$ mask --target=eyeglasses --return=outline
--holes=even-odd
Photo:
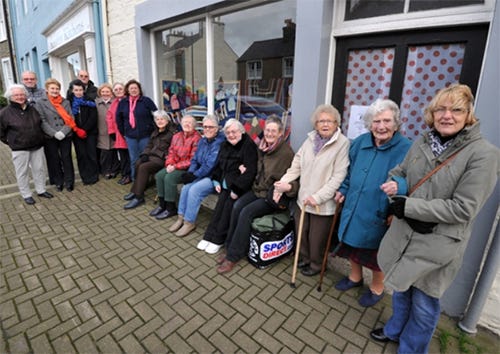
[[[330,120],[320,120],[316,122],[319,124],[326,125],[333,125],[337,122]]]
[[[227,135],[235,135],[239,133],[241,133],[241,131],[239,130],[226,130],[225,133]]]
[[[216,126],[203,126],[203,129],[210,130],[215,129],[218,127]]]
[[[459,116],[464,114],[468,112],[470,110],[463,108],[453,108],[443,107],[439,107],[435,109],[432,112],[438,116],[443,116],[448,110],[454,116]]]

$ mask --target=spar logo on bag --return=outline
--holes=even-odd
[[[249,262],[253,265],[259,268],[263,268],[277,261],[283,257],[291,253],[294,247],[295,242],[294,223],[287,211],[267,215],[253,220],[250,238],[250,245],[248,255]]]
[[[285,238],[279,241],[264,242],[261,246],[260,255],[263,260],[270,260],[281,256],[291,251],[293,247],[294,242],[293,234],[291,231]]]

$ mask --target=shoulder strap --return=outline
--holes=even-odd
[[[462,148],[458,150],[447,158],[447,159],[437,166],[432,170],[429,172],[413,186],[410,190],[408,195],[410,195],[434,174],[438,171],[448,163],[454,158],[456,157],[459,152],[464,148],[462,146]]]

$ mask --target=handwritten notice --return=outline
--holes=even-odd
[[[352,140],[362,134],[368,132],[364,125],[363,117],[365,113],[369,106],[353,105],[352,104],[349,121],[349,126],[347,134],[347,137]]]

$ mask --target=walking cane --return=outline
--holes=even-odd
[[[302,232],[305,214],[305,210],[306,206],[304,204],[300,215],[298,230],[297,240],[295,253],[293,269],[292,273],[292,277],[290,285],[293,288],[295,288],[295,281],[297,269],[298,261],[300,250],[300,245],[302,236]]]
[[[335,227],[337,223],[339,214],[340,214],[343,204],[341,203],[337,203],[334,216],[333,221],[330,228],[326,247],[323,259],[322,265],[319,282],[317,289],[318,292],[321,292],[321,288],[324,275],[326,268],[329,250],[331,245]],[[331,254],[335,256],[339,249],[342,243],[339,242]]]

